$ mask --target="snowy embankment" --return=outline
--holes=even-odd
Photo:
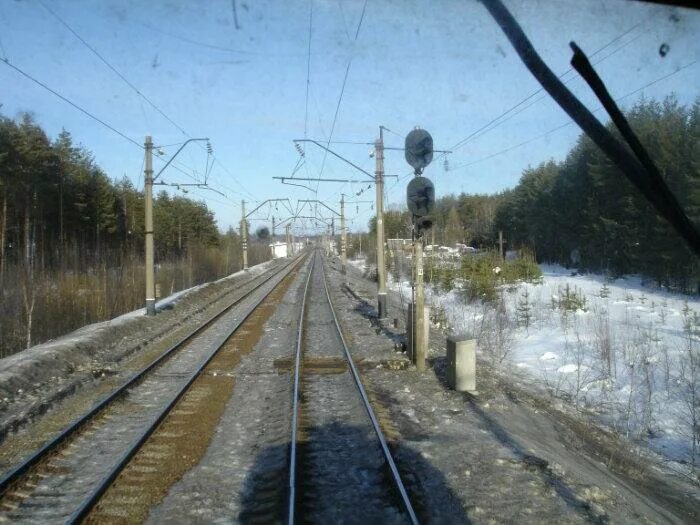
[[[697,441],[700,427],[700,336],[699,326],[700,300],[643,285],[640,278],[628,277],[610,281],[599,275],[581,275],[558,266],[542,265],[542,281],[500,287],[502,301],[494,305],[466,301],[459,290],[442,291],[427,285],[426,295],[432,307],[431,316],[433,323],[454,332],[472,334],[478,341],[478,348],[483,357],[506,369],[512,365],[525,372],[552,393],[595,415],[600,423],[633,440],[645,443],[668,460],[688,465],[694,456],[696,466],[700,460]],[[410,283],[389,280],[389,286],[410,300]]]
[[[277,263],[266,262],[215,281],[180,291],[157,302],[158,316],[152,317],[146,316],[144,307],[107,321],[87,325],[59,338],[39,344],[10,356],[0,359],[0,441],[11,431],[19,427],[32,417],[46,410],[51,404],[64,398],[90,382],[112,371],[117,363],[178,330],[186,323],[196,323],[195,318],[202,318],[206,309],[252,277],[258,276]]]

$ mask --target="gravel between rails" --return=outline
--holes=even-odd
[[[230,374],[235,382],[232,396],[225,407],[207,450],[199,462],[171,487],[162,502],[151,510],[146,523],[218,522],[229,523],[274,523],[285,503],[287,456],[289,445],[292,377],[287,370],[280,370],[279,361],[288,359],[293,352],[303,288],[311,264],[308,260],[289,287],[262,329],[261,336],[250,352],[245,354]]]
[[[346,361],[343,344],[338,332],[326,296],[322,263],[319,254],[311,276],[302,348],[301,406],[299,452],[299,470],[297,476],[297,523],[344,523],[351,522],[361,508],[362,520],[372,523],[408,523],[399,500],[394,496],[392,482],[387,472],[387,466],[365,408]],[[319,366],[323,361],[336,363],[336,367]]]

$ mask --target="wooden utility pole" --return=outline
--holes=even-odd
[[[153,220],[153,178],[152,157],[153,145],[151,136],[145,137],[145,261],[146,283],[146,311],[147,315],[152,316],[156,314],[155,303],[154,255]]]
[[[347,253],[347,240],[346,236],[345,213],[345,207],[344,194],[341,194],[340,208],[341,234],[341,273],[346,275]]]
[[[384,158],[383,127],[380,125],[380,134],[379,138],[375,143],[375,154],[376,168],[375,177],[376,199],[376,223],[377,245],[377,270],[378,286],[377,307],[379,320],[387,317],[387,308],[386,303],[387,299],[385,266],[384,255],[384,245],[383,198]]]
[[[248,243],[247,226],[247,222],[245,208],[245,200],[242,200],[241,208],[242,210],[242,217],[240,225],[241,242],[242,246],[243,258],[243,268],[244,270],[248,269]]]

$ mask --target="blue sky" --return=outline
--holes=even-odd
[[[332,140],[373,142],[381,124],[393,131],[384,135],[387,146],[402,146],[404,135],[417,124],[431,132],[438,148],[449,148],[539,88],[487,12],[476,0],[368,0],[358,39],[353,40],[365,0],[236,0],[237,29],[231,1],[45,0],[46,4],[189,135],[210,137],[217,160],[208,182],[227,197],[201,190],[189,195],[206,200],[222,229],[239,222],[241,198],[251,202],[280,197],[313,199],[310,191],[281,184],[270,177],[289,175],[299,158],[291,139],[303,138],[307,114],[307,137],[327,141],[348,62],[350,68]],[[620,97],[681,68],[685,69],[621,101],[628,106],[641,96],[661,98],[673,91],[682,103],[691,103],[700,93],[700,12],[629,1],[509,0],[505,1],[547,63],[559,74],[569,69],[569,40],[575,40],[588,55],[617,39],[592,59],[614,97]],[[184,136],[110,70],[36,0],[0,0],[0,54],[140,143],[149,134],[158,145],[183,142]],[[536,139],[569,119],[548,97],[537,95],[534,104],[487,133],[479,136],[449,156],[449,172],[437,161],[425,171],[435,182],[437,193],[493,193],[516,184],[524,168],[551,158],[562,159],[580,132],[573,124]],[[98,164],[114,179],[127,175],[142,187],[142,151],[0,63],[0,111],[10,117],[29,110],[53,138],[64,127],[93,153]],[[342,178],[362,176],[350,168],[310,145],[300,176],[317,177],[323,164],[323,176]],[[373,198],[373,189],[356,198],[361,185],[320,183],[318,197],[336,208],[341,191],[361,201]],[[374,164],[365,145],[333,144],[334,149],[372,173]],[[177,159],[181,167],[204,173],[206,152],[192,143]],[[599,106],[586,84],[569,72],[570,88],[593,110]],[[404,175],[410,172],[401,152],[386,152],[386,173]],[[349,205],[353,229],[364,229],[372,211],[369,204]],[[406,181],[387,180],[388,205],[403,203]],[[310,7],[313,11],[308,114],[305,110]],[[178,171],[168,171],[163,178],[173,182],[193,182]],[[670,51],[662,57],[657,50],[665,43]],[[282,209],[271,213],[284,218]],[[163,148],[171,155],[177,147]]]

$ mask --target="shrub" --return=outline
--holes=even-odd
[[[581,290],[576,287],[573,288],[567,283],[564,288],[558,286],[558,291],[557,295],[552,296],[551,300],[553,309],[559,309],[565,312],[574,312],[578,310],[586,311],[586,300]]]
[[[519,326],[523,326],[527,329],[531,324],[533,319],[532,310],[531,304],[529,300],[529,292],[526,288],[517,304],[516,309],[516,315],[517,321]]]

